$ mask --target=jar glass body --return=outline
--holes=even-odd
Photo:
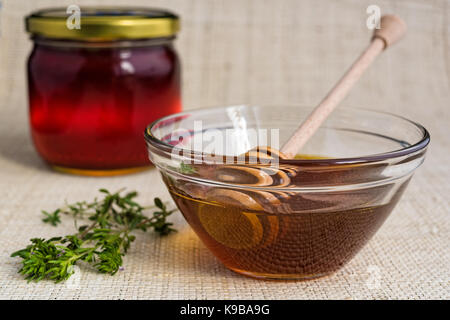
[[[70,170],[101,172],[138,168],[148,166],[148,158],[142,133],[147,124],[160,117],[181,111],[180,86],[180,63],[171,39],[155,39],[111,42],[103,43],[52,40],[35,37],[33,50],[28,61],[28,78],[31,133],[36,148],[41,157],[54,167]]]

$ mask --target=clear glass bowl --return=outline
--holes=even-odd
[[[222,108],[204,109],[176,114],[157,120],[147,128],[145,135],[151,160],[160,171],[163,179],[175,202],[189,224],[204,243],[225,266],[239,273],[253,277],[271,279],[310,279],[335,272],[353,257],[377,231],[395,206],[416,169],[423,162],[430,135],[422,126],[399,116],[373,111],[341,107],[331,115],[304,147],[296,159],[276,159],[279,161],[255,161],[254,157],[238,157],[253,147],[264,145],[278,146],[287,139],[312,109],[298,106],[270,107],[231,106]]]

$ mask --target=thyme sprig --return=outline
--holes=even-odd
[[[165,219],[176,210],[168,210],[165,204],[158,198],[154,198],[154,206],[144,207],[134,201],[138,194],[134,191],[122,195],[123,189],[113,194],[104,188],[99,191],[104,194],[104,198],[100,200],[94,199],[91,203],[86,201],[69,204],[52,212],[42,211],[44,215],[43,222],[56,226],[61,223],[61,214],[71,215],[74,219],[77,233],[72,235],[47,239],[35,238],[31,239],[31,244],[21,250],[15,252],[10,256],[22,258],[22,266],[19,272],[29,280],[39,281],[43,279],[49,279],[59,282],[68,279],[74,272],[73,266],[77,263],[83,261],[94,266],[100,272],[113,275],[120,269],[123,263],[122,258],[136,237],[132,233],[137,230],[147,231],[151,230],[162,236],[167,235],[177,230],[172,228],[172,224]],[[154,208],[155,210],[150,217],[145,215],[144,210]],[[87,222],[78,227],[78,220]]]

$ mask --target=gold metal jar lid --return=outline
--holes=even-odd
[[[68,22],[73,23],[77,13],[76,11],[70,11],[65,8],[46,9],[34,12],[25,18],[26,24],[26,30],[33,35],[47,38],[88,41],[108,41],[132,39],[141,39],[171,37],[175,35],[179,30],[179,19],[177,15],[165,10],[149,8],[103,7],[81,7],[80,10],[78,29],[74,24],[68,26]]]

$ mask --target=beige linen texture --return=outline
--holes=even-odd
[[[450,290],[449,148],[450,4],[448,0],[359,1],[355,0],[328,1],[224,0],[95,1],[73,0],[3,0],[0,17],[0,299],[307,299],[450,299]],[[24,31],[23,17],[31,11],[42,7],[75,4],[83,5],[132,4],[171,8],[182,16],[182,29],[177,45],[183,64],[184,109],[241,103],[260,104],[316,104],[367,44],[371,33],[365,26],[367,5],[378,4],[383,13],[396,13],[405,19],[409,27],[408,37],[381,56],[362,78],[343,104],[392,112],[420,122],[431,131],[432,140],[425,163],[417,172],[400,202],[380,230],[365,248],[339,272],[326,278],[303,282],[275,282],[254,280],[236,274],[224,268],[203,245],[178,213],[173,217],[178,233],[162,239],[152,235],[140,235],[124,261],[125,270],[112,277],[81,267],[68,283],[56,284],[46,281],[28,284],[17,272],[20,259],[9,258],[10,253],[25,246],[31,237],[47,237],[74,232],[69,220],[61,229],[42,224],[40,210],[57,208],[65,199],[72,201],[91,199],[99,187],[138,189],[142,202],[150,202],[155,195],[169,201],[169,196],[155,170],[133,175],[108,178],[93,178],[73,176],[53,172],[39,159],[29,138],[25,61],[32,45]]]

